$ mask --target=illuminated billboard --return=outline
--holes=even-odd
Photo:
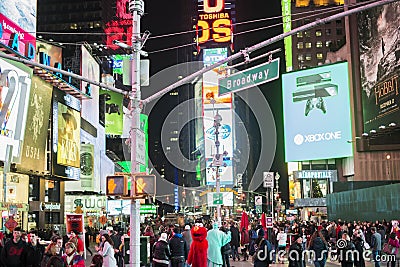
[[[111,91],[105,90],[100,90],[100,94],[99,99],[100,104],[103,108],[105,113],[104,120],[105,118],[105,130],[106,134],[117,135],[122,135],[123,131],[123,95],[119,93]]]
[[[62,48],[57,46],[46,43],[45,42],[37,41],[36,44],[37,49],[36,53],[36,61],[45,65],[55,67],[59,64],[62,64],[63,60],[62,55]]]
[[[223,46],[230,46],[233,42],[233,26],[235,19],[232,15],[235,14],[234,9],[235,8],[234,1],[218,0],[213,1],[209,0],[198,0],[198,18],[196,28],[196,41],[200,51],[200,47]]]
[[[81,90],[92,98],[82,101],[82,105],[81,112],[83,118],[96,127],[99,122],[99,89],[97,85],[89,84],[85,81],[81,81]],[[96,60],[92,56],[83,44],[81,47],[82,58],[81,56],[81,75],[84,77],[94,81],[100,82],[100,67]]]
[[[22,151],[22,143],[24,136],[27,114],[27,110],[29,103],[29,98],[31,86],[32,69],[23,64],[11,61],[0,59],[0,119],[0,161],[6,161],[6,151],[7,145],[13,145],[12,156],[11,160],[16,163],[20,163],[20,158]]]
[[[291,0],[282,0],[282,11],[283,27],[283,31],[284,33],[288,32],[292,30],[291,5]],[[293,67],[292,52],[292,36],[290,35],[284,38],[285,55],[286,69],[286,71],[292,71]]]
[[[0,13],[12,21],[25,31],[35,36],[36,31],[36,27],[37,21],[36,22],[37,1],[25,0],[10,0],[4,1],[0,5]]]
[[[293,72],[282,75],[283,105],[284,110],[285,154],[286,162],[292,162],[306,160],[337,158],[347,157],[352,156],[352,143],[348,141],[352,139],[351,127],[348,70],[348,66],[347,62],[346,62]]]
[[[210,109],[208,110],[204,110],[204,118],[203,122],[204,126],[205,155],[206,158],[210,158],[216,153],[215,142],[215,135],[214,118],[218,113],[222,118],[221,125],[219,129],[218,139],[220,143],[219,152],[221,155],[225,150],[230,158],[233,154],[233,150],[232,146],[233,142],[232,116],[232,109],[216,109],[214,110]]]
[[[31,171],[33,170],[42,173],[46,170],[46,147],[50,112],[53,86],[36,76],[33,76],[29,99],[29,103],[27,115],[25,132],[22,152],[21,157],[21,163],[18,167],[18,170]]]
[[[79,99],[65,93],[65,92],[58,89],[53,89],[52,122],[53,131],[52,140],[52,175],[62,178],[67,178],[76,180],[80,180],[80,127],[81,123],[80,112],[81,105]]]
[[[364,126],[364,131],[368,132],[373,129],[377,129],[382,125],[387,127],[390,123],[400,124],[400,114],[399,75],[400,67],[398,63],[400,56],[400,51],[398,45],[398,28],[400,24],[400,18],[397,13],[400,8],[400,3],[396,2],[379,7],[374,8],[358,13],[358,21],[361,77],[362,93],[362,99]]]

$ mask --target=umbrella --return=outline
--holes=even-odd
[[[244,211],[243,210],[240,224],[241,229],[239,230],[243,229],[244,226],[247,231],[249,223],[248,214]]]

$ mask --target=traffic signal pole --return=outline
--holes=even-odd
[[[129,3],[129,10],[132,14],[133,18],[132,31],[132,57],[131,62],[132,66],[131,70],[132,78],[132,84],[130,96],[131,104],[130,102],[131,122],[130,136],[131,158],[131,199],[130,222],[130,242],[129,246],[130,254],[130,266],[136,267],[140,267],[140,204],[139,200],[134,198],[135,194],[134,174],[139,171],[137,160],[137,147],[138,139],[137,131],[140,131],[140,118],[141,108],[140,103],[141,99],[140,82],[140,53],[142,41],[140,35],[140,21],[141,17],[144,13],[144,0],[131,0]]]

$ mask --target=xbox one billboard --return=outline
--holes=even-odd
[[[282,75],[282,83],[284,118],[285,146],[285,158],[286,162],[292,162],[308,160],[335,158],[340,158],[352,156],[352,136],[351,125],[349,92],[348,65],[346,61],[341,63],[333,64],[289,73]]]

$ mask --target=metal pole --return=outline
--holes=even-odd
[[[140,21],[141,17],[144,13],[144,1],[140,0],[131,0],[129,4],[129,10],[132,14],[133,18],[132,31],[132,88],[130,96],[131,98],[131,110],[132,122],[130,131],[131,149],[131,196],[133,197],[135,193],[134,190],[134,185],[133,174],[138,172],[137,156],[137,152],[136,148],[137,144],[137,131],[140,130],[140,115],[141,111],[140,104],[141,97],[140,86],[140,51],[142,42],[140,36]],[[139,267],[140,265],[140,201],[132,198],[131,202],[130,221],[130,266]]]
[[[7,197],[6,199],[7,193],[7,173],[10,172],[11,161],[12,159],[12,154],[13,146],[8,144],[6,148],[6,153],[4,165],[3,174],[3,195],[4,193],[3,199],[4,197],[3,203],[6,203],[7,201]],[[3,220],[3,230],[5,230],[4,228],[4,224],[5,222]]]
[[[218,112],[218,108],[215,116],[214,119],[215,135],[216,156],[215,154],[216,159],[215,162],[217,162],[216,167],[216,195],[217,193],[219,199],[220,195],[220,177],[219,172],[220,162],[224,160],[219,158],[223,156],[219,154],[219,151],[220,143],[218,138],[219,134],[219,129],[220,123],[222,119]],[[218,202],[217,207],[217,217],[218,225],[221,226],[221,206],[220,202]]]
[[[225,63],[232,61],[250,53],[257,50],[284,39],[284,38],[320,25],[325,24],[329,22],[343,17],[348,16],[367,9],[387,4],[398,1],[399,0],[382,0],[378,1],[352,9],[321,19],[315,21],[289,31],[266,40],[262,42],[245,49],[226,58],[216,63],[202,69],[188,76],[150,96],[143,100],[143,103],[146,104],[160,97],[166,93],[182,85],[189,83],[197,77]],[[344,6],[344,8],[348,9],[348,6]]]

